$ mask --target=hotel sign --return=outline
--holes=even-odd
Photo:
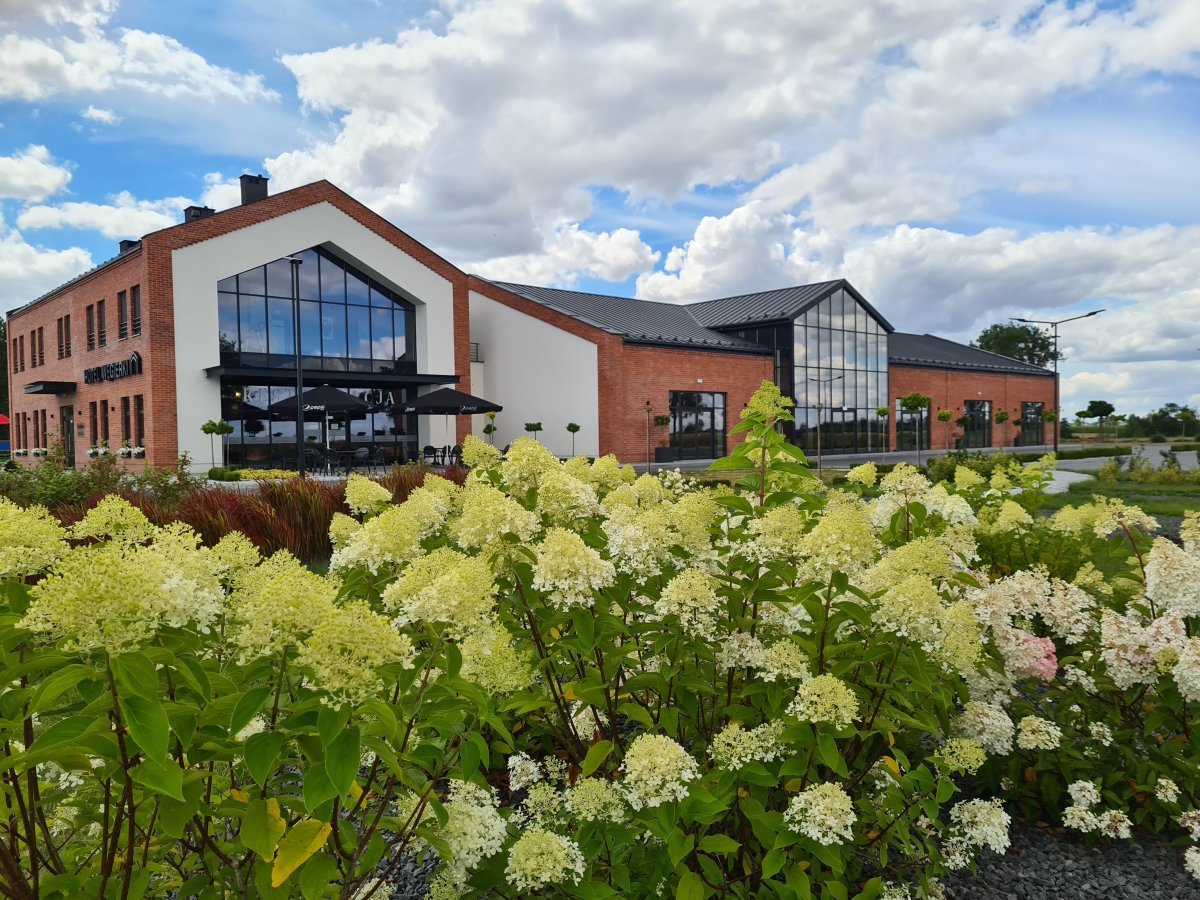
[[[128,359],[84,370],[84,384],[97,384],[106,381],[113,381],[142,374],[142,361],[139,353],[134,351]]]

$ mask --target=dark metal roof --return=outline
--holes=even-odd
[[[118,262],[127,258],[141,248],[140,240],[133,246],[83,272],[31,301],[11,310],[5,314],[9,317],[21,313],[69,287],[84,280]]]
[[[707,328],[693,317],[690,306],[501,282],[491,282],[505,290],[609,333],[622,336],[628,342],[763,354],[771,352],[762,346]]]
[[[927,334],[916,334],[893,332],[889,338],[889,363],[931,368],[962,369],[1003,373],[1053,377],[1053,371],[1015,359]]]
[[[836,280],[692,303],[686,306],[698,322],[711,328],[728,328],[760,322],[794,319],[811,306],[838,289],[845,289],[875,317],[890,333],[893,329],[891,324],[844,279]]]

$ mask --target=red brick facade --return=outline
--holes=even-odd
[[[647,455],[647,430],[646,401],[651,403],[651,416],[668,413],[669,393],[676,390],[726,393],[727,431],[739,420],[740,411],[763,381],[773,378],[773,359],[768,355],[706,351],[625,343],[622,337],[584,323],[472,276],[468,288],[497,302],[597,345],[600,426],[599,445],[601,454],[614,454],[621,462],[644,463]],[[666,437],[666,428],[650,426],[650,454]]]
[[[1054,377],[1023,375],[918,367],[893,363],[889,366],[889,384],[893,410],[896,399],[917,391],[931,397],[931,444],[933,449],[953,448],[955,439],[963,432],[954,422],[942,423],[934,418],[939,410],[948,409],[954,413],[954,419],[961,418],[966,400],[985,400],[991,402],[992,422],[992,447],[1012,447],[1020,429],[1022,402],[1041,402],[1047,412],[1054,409]],[[896,447],[896,423],[894,414],[889,418],[890,440],[889,446]],[[1010,418],[1003,426],[995,424],[994,417],[1000,410],[1008,411]],[[1047,444],[1052,441],[1053,427],[1048,422],[1044,428]]]
[[[137,439],[133,397],[141,395],[145,406],[147,460],[161,464],[163,435],[151,429],[151,410],[158,396],[174,389],[173,369],[164,368],[163,345],[173,346],[173,336],[162,332],[147,297],[146,256],[136,249],[109,266],[73,284],[39,304],[10,318],[8,324],[10,358],[13,350],[12,338],[24,337],[24,371],[13,372],[13,359],[9,363],[12,448],[34,449],[63,443],[63,407],[73,410],[75,462],[81,465],[88,461],[87,449],[103,437],[101,404],[108,406],[109,446],[115,453],[124,436],[121,398],[130,397],[130,443]],[[86,385],[83,370],[126,360],[136,351],[142,359],[142,373],[118,380]],[[140,335],[133,334],[131,308],[128,337],[120,339],[118,327],[118,293],[125,292],[128,305],[133,287],[140,288],[142,317]],[[86,308],[104,300],[106,342],[99,345],[99,321],[96,326],[96,347],[89,351]],[[42,382],[74,382],[75,392],[63,395],[25,393],[25,385]],[[58,358],[58,319],[70,315],[70,355]],[[40,328],[45,340],[44,365],[32,366],[30,334]],[[33,418],[45,415],[49,436],[41,436]],[[97,403],[97,434],[93,437],[90,419],[91,403]],[[140,468],[144,461],[129,459],[121,463],[130,468]],[[23,458],[26,463],[34,462],[31,456]]]
[[[470,392],[470,349],[467,275],[326,180],[320,181],[191,222],[145,235],[139,248],[9,318],[10,336],[18,336],[43,327],[46,338],[46,365],[30,368],[26,346],[26,368],[14,373],[10,362],[10,408],[14,417],[46,410],[48,430],[56,437],[61,431],[60,405],[71,404],[75,411],[76,463],[84,464],[92,438],[88,429],[89,402],[105,399],[110,405],[110,448],[121,444],[120,396],[143,394],[145,404],[146,460],[127,462],[130,467],[172,465],[178,457],[178,414],[175,387],[175,343],[172,251],[237,231],[326,201],[426,267],[452,282],[455,329],[455,373],[459,378],[458,389]],[[117,293],[134,285],[140,285],[143,327],[140,336],[117,341]],[[136,349],[143,359],[143,374],[123,380],[85,386],[84,369],[125,359]],[[109,328],[107,346],[87,351],[85,307],[104,299]],[[72,357],[58,360],[56,340],[57,319],[69,312],[72,318]],[[75,382],[75,393],[62,396],[24,394],[25,385],[37,381]],[[458,417],[458,433],[460,441],[470,428],[469,418]],[[28,437],[21,446],[32,448],[33,424]]]

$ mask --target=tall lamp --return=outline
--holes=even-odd
[[[1059,450],[1059,439],[1061,427],[1060,392],[1058,369],[1058,326],[1069,322],[1094,316],[1106,310],[1098,309],[1084,314],[1059,320],[1035,320],[1017,317],[1009,317],[1013,321],[1028,324],[1039,324],[1051,326],[1053,337],[1053,369],[1055,377],[1054,388],[1054,398],[1055,414],[1053,448],[1056,455]]]
[[[304,439],[304,412],[302,399],[303,391],[303,374],[301,364],[301,333],[299,299],[299,266],[304,263],[302,258],[289,256],[284,258],[291,264],[292,285],[294,358],[296,389],[296,428],[297,470],[300,478],[306,478],[306,465]]]
[[[817,440],[817,449],[818,475],[822,473],[821,425],[821,412],[822,404],[819,399],[818,405]],[[828,408],[832,408],[832,382],[843,378],[844,374],[828,377],[826,378],[814,378],[810,377],[806,380],[824,385],[828,385],[829,396],[830,402]],[[820,391],[817,397],[821,397]]]

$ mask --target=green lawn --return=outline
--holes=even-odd
[[[1058,509],[1068,506],[1077,506],[1089,503],[1094,495],[1119,498],[1129,504],[1138,506],[1150,515],[1173,516],[1182,516],[1186,510],[1200,510],[1200,485],[1142,484],[1127,481],[1111,482],[1088,481],[1071,485],[1066,493],[1046,496],[1045,508]]]

